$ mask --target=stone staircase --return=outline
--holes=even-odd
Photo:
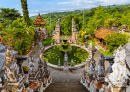
[[[90,92],[80,83],[53,83],[43,92]]]

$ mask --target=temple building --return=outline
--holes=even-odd
[[[105,43],[106,38],[107,34],[110,34],[115,33],[117,32],[107,28],[99,28],[98,30],[94,32],[96,38],[96,42],[99,43],[101,43],[102,48],[104,45],[106,50],[107,47],[107,43]]]
[[[74,44],[77,40],[78,38],[77,34],[78,36],[78,29],[77,31],[76,26],[73,18],[72,20],[72,41]]]
[[[117,28],[116,24],[114,22],[112,25],[112,28],[104,28],[102,27],[98,29],[98,30],[94,32],[96,39],[94,40],[98,43],[101,43],[101,46],[106,48],[105,49],[106,51],[107,47],[107,43],[105,42],[106,38],[106,35],[109,34],[111,35],[113,33],[124,33],[122,34],[127,33],[130,35],[130,30],[128,29],[126,24],[122,25],[122,27],[121,28]]]
[[[35,45],[42,41],[42,40],[47,38],[48,36],[48,34],[46,28],[44,28],[44,26],[46,23],[42,17],[41,18],[40,13],[37,17],[37,18],[33,24],[37,26],[36,30],[35,31],[35,36],[34,37],[35,41]]]
[[[56,43],[60,43],[60,19],[58,19],[55,30],[54,32],[53,30],[52,37],[56,42]]]

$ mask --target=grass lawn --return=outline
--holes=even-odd
[[[101,49],[98,50],[101,51],[104,55],[105,56],[113,56],[113,52],[107,51],[105,51]]]
[[[73,35],[64,35],[59,37],[64,38],[65,38],[65,36],[68,38],[69,37],[73,37],[71,36]]]
[[[87,42],[90,46],[91,41],[92,41],[92,46],[96,46],[97,44],[92,40],[88,40],[87,41]]]

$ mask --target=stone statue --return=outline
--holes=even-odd
[[[8,47],[5,54],[5,62],[6,60],[5,64],[6,66],[10,66],[12,63],[14,59],[13,48],[12,47]]]
[[[74,62],[72,58],[71,61],[71,67],[74,67]]]
[[[97,70],[97,76],[100,77],[105,77],[105,64],[104,66],[105,61],[105,57],[103,55],[102,53],[99,61],[98,64],[98,70],[97,68],[98,72]]]
[[[113,71],[108,77],[115,85],[119,83],[118,82],[124,83],[126,78],[126,64],[125,59],[126,55],[125,52],[125,48],[124,50],[122,46],[120,46],[117,50],[115,55],[114,64],[112,65],[112,69]]]
[[[68,57],[66,52],[65,51],[64,60],[64,66],[68,66]]]
[[[87,60],[86,58],[85,69],[85,70],[88,74],[90,65],[90,60]]]
[[[58,60],[58,67],[61,67],[60,61],[60,57]]]
[[[88,47],[90,54],[92,54],[92,41],[91,41],[89,46]]]
[[[16,75],[18,74],[19,70],[19,69],[14,58],[14,51],[12,47],[8,47],[5,54],[5,63],[4,67],[5,71],[5,75],[7,80],[7,82],[14,83],[12,82],[17,82]]]
[[[35,64],[33,58],[34,57],[31,57],[31,61],[29,63],[29,69],[28,73],[31,74],[35,74]]]
[[[90,64],[89,71],[89,77],[92,78],[94,77],[95,73],[95,69],[96,63],[95,65],[95,61],[92,57]]]

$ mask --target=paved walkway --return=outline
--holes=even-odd
[[[105,51],[105,49],[99,44],[98,44],[94,47],[98,50],[101,49]]]

